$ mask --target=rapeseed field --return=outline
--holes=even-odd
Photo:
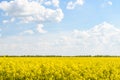
[[[120,58],[114,57],[0,57],[0,80],[120,80]]]

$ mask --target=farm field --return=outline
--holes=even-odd
[[[118,57],[0,57],[0,80],[120,80],[120,58]]]

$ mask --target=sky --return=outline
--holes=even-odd
[[[119,6],[120,0],[0,0],[0,55],[120,55],[120,22],[119,24],[120,18],[120,4]]]

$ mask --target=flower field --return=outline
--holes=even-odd
[[[0,80],[120,80],[120,58],[114,57],[0,57]]]

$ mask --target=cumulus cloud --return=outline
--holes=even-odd
[[[43,3],[48,6],[54,5],[52,6],[56,7],[59,7],[59,0],[48,0]]]
[[[78,6],[82,6],[84,4],[84,0],[77,0],[74,2],[70,1],[70,3],[69,1],[66,8],[69,9],[73,9]]]
[[[46,1],[44,4],[48,6],[51,6],[52,4],[52,2],[50,1]]]
[[[95,26],[90,29],[86,30],[80,30],[76,29],[66,34],[66,33],[61,34],[55,33],[57,34],[45,34],[44,36],[40,35],[38,38],[38,36],[34,36],[22,37],[24,36],[9,37],[0,39],[0,48],[1,54],[3,53],[10,54],[29,55],[120,55],[120,29],[117,28],[113,25],[109,23],[105,22],[102,23]],[[41,27],[40,28],[44,26],[42,25],[37,25]],[[39,31],[42,32],[42,30]]]
[[[55,7],[59,7],[59,0],[52,0],[52,4],[53,3]]]
[[[38,24],[37,27],[37,31],[40,33],[46,33],[48,31],[43,30],[44,25],[42,24]]]
[[[75,50],[79,50],[77,51],[84,53],[89,53],[93,55],[98,55],[96,54],[103,55],[107,54],[110,55],[108,54],[113,55],[117,55],[115,54],[119,55],[120,51],[119,49],[120,47],[120,35],[119,37],[120,33],[120,29],[115,28],[114,26],[106,22],[105,21],[104,23],[97,25],[94,27],[90,29],[85,31],[75,30],[73,31],[71,35],[67,36],[64,36],[64,38],[62,38],[64,43],[68,43],[66,44],[72,47],[75,47]]]
[[[47,7],[43,6],[43,3],[46,3],[42,0],[39,1],[35,0],[14,0],[10,1],[2,1],[0,4],[0,9],[3,10],[7,15],[8,13],[8,16],[14,17],[22,21],[23,22],[27,23],[32,22],[37,22],[41,23],[44,22],[48,21],[46,22],[50,21],[59,22],[63,19],[64,15],[61,8],[59,8],[59,0],[53,0],[49,1],[52,2],[50,3],[54,5],[55,9],[49,8],[45,8]]]

